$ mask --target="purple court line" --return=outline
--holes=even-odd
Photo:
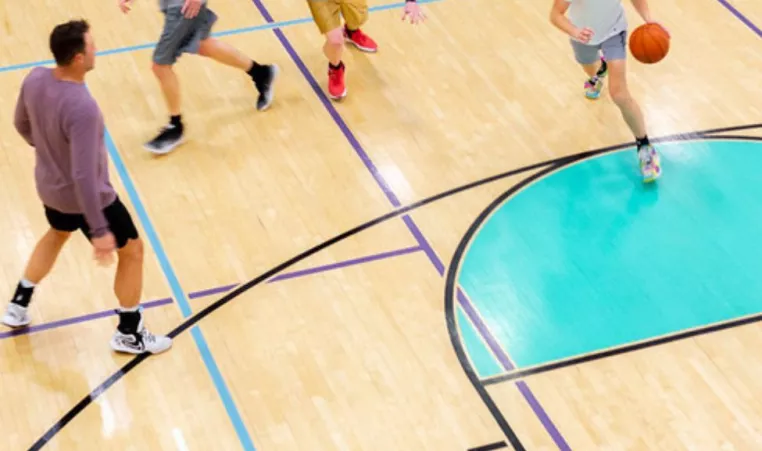
[[[746,17],[737,9],[733,6],[726,0],[716,0],[721,4],[749,28],[753,31],[760,37],[762,37],[762,29],[755,25],[751,20]]]
[[[116,315],[116,309],[111,309],[98,312],[45,323],[24,328],[15,329],[8,331],[0,332],[0,339],[10,338],[15,336],[24,335],[61,327],[85,322]],[[145,308],[153,308],[173,303],[171,298],[166,298],[147,302],[140,304]]]
[[[540,421],[545,427],[547,431],[559,448],[565,451],[571,451],[570,447],[528,386],[524,381],[517,381],[515,384]],[[457,291],[457,297],[463,309],[471,321],[477,329],[489,330],[462,289],[458,286]],[[492,334],[488,332],[488,334],[483,337],[492,352],[506,371],[511,371],[516,368],[512,363],[507,355]]]
[[[396,209],[402,205],[391,188],[329,99],[316,80],[309,71],[300,57],[282,31],[274,28],[273,32],[314,91],[355,152],[372,176],[389,201]],[[409,215],[404,215],[402,218],[407,227],[440,275],[444,276],[444,265],[428,241]],[[547,414],[526,386],[526,390],[532,398],[526,398],[536,415],[560,449],[565,450],[570,449]],[[473,324],[487,342],[497,342],[480,320]],[[262,16],[269,23],[275,22],[261,0],[252,0]],[[466,297],[457,297],[463,308],[475,312],[475,308]],[[510,359],[501,352],[506,360]]]
[[[268,281],[268,283],[301,277],[384,259],[396,257],[421,251],[420,247],[409,247],[334,263],[282,274]],[[12,337],[29,334],[90,321],[116,315],[115,308],[98,312],[35,325],[29,327],[0,332],[0,340]],[[239,284],[231,284],[223,286],[190,293],[188,295],[190,299],[196,299],[230,291]],[[164,298],[158,300],[150,301],[140,304],[145,308],[153,308],[171,304],[172,298]]]
[[[421,251],[421,247],[415,246],[363,257],[339,262],[292,272],[281,274],[269,280],[268,283],[301,277],[346,267],[404,255]]]
[[[381,253],[334,263],[281,274],[269,279],[266,283],[271,283],[279,281],[297,278],[347,267],[384,259],[391,258],[421,251],[422,249],[416,246]],[[218,287],[200,291],[188,294],[190,299],[194,299],[213,295],[229,291],[239,285],[237,283]]]

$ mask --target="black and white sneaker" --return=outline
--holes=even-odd
[[[111,347],[114,351],[132,354],[142,354],[147,352],[153,354],[157,354],[168,350],[172,345],[172,338],[165,336],[158,336],[151,333],[144,326],[141,318],[138,328],[137,333],[129,334],[122,333],[118,329],[113,335],[110,343]]]
[[[183,128],[171,124],[164,126],[161,131],[155,138],[144,145],[145,149],[155,154],[162,155],[169,153],[175,148],[184,142]]]
[[[10,327],[14,327],[14,328],[27,326],[31,321],[30,317],[28,313],[28,308],[12,302],[8,304],[5,314],[2,316],[2,323]]]
[[[267,68],[267,72],[265,76],[261,77],[261,79],[253,79],[255,86],[259,93],[257,101],[257,110],[262,111],[266,110],[272,103],[274,95],[274,82],[279,73],[279,67],[275,64],[264,66]]]

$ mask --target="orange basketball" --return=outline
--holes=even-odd
[[[653,64],[659,62],[668,54],[670,46],[670,37],[667,31],[661,25],[654,23],[646,23],[634,29],[629,40],[629,48],[634,58],[643,63],[648,64]]]

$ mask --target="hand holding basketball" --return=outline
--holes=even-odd
[[[659,62],[668,54],[670,47],[670,41],[671,37],[668,31],[661,24],[654,22],[650,22],[637,27],[632,33],[629,40],[629,45],[630,51],[635,59],[645,64],[653,64]]]

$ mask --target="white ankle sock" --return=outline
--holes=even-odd
[[[31,282],[26,279],[21,279],[20,282],[21,286],[25,288],[31,288],[35,287],[35,284]]]

